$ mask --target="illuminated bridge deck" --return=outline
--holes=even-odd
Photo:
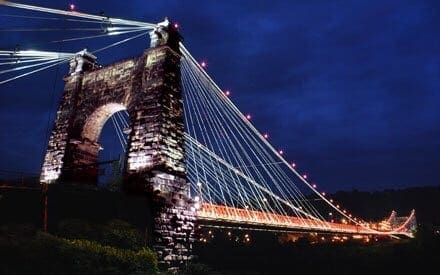
[[[380,231],[364,227],[360,225],[355,225],[340,223],[328,222],[310,219],[263,212],[218,205],[204,203],[197,211],[197,218],[201,220],[219,223],[224,223],[239,224],[257,227],[258,228],[276,228],[282,231],[298,231],[331,233],[352,234],[394,235],[397,235],[409,237],[410,235],[402,230],[386,231]]]

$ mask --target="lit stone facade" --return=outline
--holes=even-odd
[[[159,256],[160,263],[169,268],[179,267],[191,259],[195,215],[189,195],[189,185],[186,178],[183,143],[184,124],[180,69],[179,34],[168,24],[163,24],[151,33],[152,45],[141,57],[126,60],[104,67],[97,66],[95,57],[85,52],[72,61],[70,73],[65,79],[65,86],[54,127],[49,142],[41,173],[41,182],[49,184],[54,183],[97,184],[97,163],[100,146],[98,142],[103,125],[116,111],[127,110],[130,118],[130,129],[126,159],[124,189],[132,193],[149,196],[154,203],[153,216],[154,216],[152,245]]]

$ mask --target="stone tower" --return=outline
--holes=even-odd
[[[40,182],[49,185],[53,183],[83,185],[96,184],[98,175],[97,170],[98,153],[101,147],[98,142],[101,131],[105,123],[116,111],[127,110],[130,118],[130,131],[128,140],[124,178],[124,189],[132,193],[150,197],[154,204],[152,225],[154,234],[152,242],[153,249],[158,253],[160,263],[170,268],[175,268],[187,262],[191,257],[195,214],[189,195],[189,187],[184,160],[184,123],[180,66],[181,54],[179,48],[181,37],[176,29],[165,19],[150,34],[151,44],[141,57],[120,61],[104,67],[98,65],[94,56],[85,50],[79,53],[70,63],[70,72],[65,78],[64,92],[59,107],[42,168]]]

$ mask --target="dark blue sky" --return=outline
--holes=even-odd
[[[252,114],[254,123],[260,131],[269,133],[275,147],[284,149],[286,158],[297,163],[298,169],[327,191],[358,189],[363,190],[375,190],[439,184],[437,178],[440,161],[440,1],[366,0],[252,1],[198,1],[75,1],[79,11],[158,23],[166,15],[179,23],[187,46],[195,57],[209,61],[208,71],[221,87],[231,89],[233,100],[243,112]],[[66,73],[67,65],[23,80],[0,86],[0,122],[3,127],[0,133],[0,169],[38,173],[47,141],[48,119],[51,128],[55,108],[62,91],[61,76]],[[85,47],[95,49],[112,42],[106,38],[96,42],[86,41],[68,44],[41,44],[55,39],[78,36],[74,33],[66,34],[14,33],[1,31],[0,36],[0,49],[12,49],[17,44],[24,48],[76,51]],[[148,39],[141,40],[97,56],[102,63],[107,64],[121,58],[139,55],[148,44]],[[2,16],[0,20],[0,29],[15,27],[48,27],[54,22],[18,19]],[[66,9],[68,1],[26,1],[27,3]],[[0,14],[32,14],[9,8],[0,7]],[[55,21],[59,25],[65,27],[66,23]]]

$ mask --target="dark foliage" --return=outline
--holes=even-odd
[[[70,219],[60,222],[58,228],[57,235],[70,239],[86,239],[98,242],[102,244],[127,249],[139,249],[144,246],[144,238],[141,233],[141,232],[125,221],[119,220],[112,220],[104,224],[98,224],[78,219]]]
[[[149,207],[142,200],[132,203],[137,198],[123,197],[117,193],[60,191],[52,196],[51,202],[53,206],[49,211],[53,226],[49,226],[51,234],[40,233],[37,229],[41,227],[41,195],[40,191],[12,190],[0,190],[0,209],[0,274],[117,274],[156,273],[157,269],[155,255],[149,250],[144,248],[146,237],[142,229],[145,225],[132,223],[147,214],[135,212]],[[309,239],[305,238],[298,240],[294,243],[280,243],[274,233],[258,233],[252,232],[251,243],[246,244],[228,239],[219,234],[207,243],[197,243],[194,253],[199,256],[198,260],[181,272],[187,274],[437,274],[436,268],[440,260],[440,239],[438,234],[440,219],[440,210],[437,201],[440,196],[440,187],[425,187],[400,190],[386,190],[382,192],[366,192],[356,191],[335,193],[332,197],[356,215],[373,220],[387,216],[392,209],[398,210],[399,215],[407,215],[411,209],[416,208],[418,227],[416,239],[363,245],[352,243],[337,245],[327,243],[311,244]],[[60,206],[67,208],[76,203],[76,212],[66,212]],[[55,215],[56,211],[69,214],[61,220],[62,215]],[[126,213],[133,213],[133,216],[127,216],[129,223],[123,221]],[[100,219],[91,219],[98,214]]]
[[[217,231],[214,238],[207,243],[197,244],[195,254],[199,255],[197,264],[189,269],[188,274],[212,274],[214,269],[221,274],[438,274],[438,264],[440,260],[440,235],[435,235],[430,227],[421,227],[417,235],[416,239],[384,242],[374,242],[368,245],[352,242],[348,242],[343,244],[323,243],[312,244],[304,239],[292,243],[278,243],[273,233],[251,233],[253,241],[247,244],[229,239]]]
[[[1,226],[0,239],[0,274],[158,274],[157,261],[155,254],[147,248],[131,249],[125,249],[118,247],[102,244],[96,241],[84,239],[68,239],[37,231],[32,226],[26,225]],[[119,234],[116,242],[118,242],[123,234]]]
[[[389,215],[392,210],[396,210],[400,216],[408,216],[411,210],[415,209],[418,222],[422,224],[436,224],[440,225],[440,205],[438,201],[440,197],[440,186],[428,186],[426,187],[417,187],[398,190],[388,190],[371,192],[357,191],[342,191],[335,193],[332,197],[346,208],[359,217],[363,217],[374,220],[379,220]]]

